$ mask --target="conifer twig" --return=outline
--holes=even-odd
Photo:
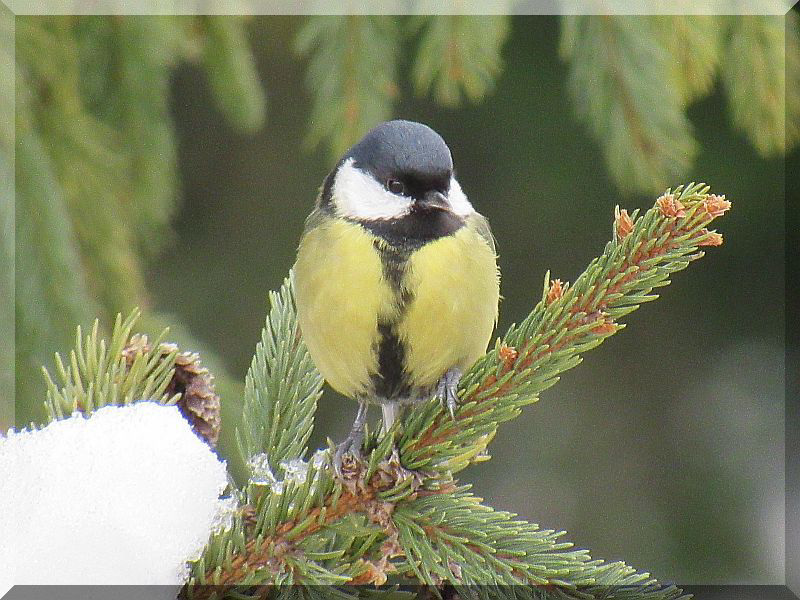
[[[657,298],[651,290],[669,284],[669,275],[686,267],[690,262],[703,256],[697,246],[721,245],[723,236],[706,228],[711,221],[726,212],[731,204],[722,197],[708,193],[708,187],[699,183],[664,193],[647,213],[639,218],[637,209],[630,217],[625,209],[616,211],[612,241],[608,243],[602,256],[595,258],[572,286],[546,277],[541,301],[519,326],[513,326],[495,348],[473,367],[461,381],[461,401],[453,421],[429,404],[429,421],[417,428],[406,429],[403,458],[416,468],[429,468],[445,460],[454,472],[463,468],[472,457],[479,455],[493,434],[495,424],[515,417],[521,406],[536,401],[539,393],[557,382],[558,374],[579,364],[581,353],[594,347],[624,327],[618,320],[636,309],[640,304]],[[426,419],[420,414],[414,422]]]
[[[294,46],[297,53],[309,57],[306,80],[314,95],[307,143],[314,147],[324,140],[328,142],[332,157],[338,158],[374,124],[389,118],[393,101],[397,95],[396,73],[399,56],[399,32],[394,18],[383,15],[315,15],[308,18],[296,37]]]
[[[541,301],[524,321],[511,329],[461,380],[459,406],[453,420],[436,399],[415,407],[404,424],[397,423],[384,437],[373,433],[367,437],[368,461],[345,463],[343,479],[334,478],[327,453],[319,453],[310,463],[283,460],[277,468],[287,473],[282,481],[274,475],[275,464],[250,481],[244,492],[246,501],[230,529],[213,536],[203,557],[192,565],[191,578],[183,593],[188,598],[261,597],[269,590],[260,586],[282,584],[325,585],[382,584],[390,577],[409,578],[426,585],[525,584],[556,590],[559,597],[592,597],[606,586],[626,586],[624,597],[666,600],[682,596],[678,588],[662,585],[622,563],[603,563],[557,539],[562,534],[544,530],[482,505],[452,478],[454,473],[482,458],[499,422],[511,419],[558,380],[558,374],[578,364],[582,353],[622,329],[619,319],[656,296],[649,292],[668,283],[669,276],[703,255],[697,247],[722,244],[722,236],[706,227],[731,207],[724,197],[708,194],[708,186],[692,184],[667,191],[645,215],[616,209],[612,240],[572,286],[546,277]],[[288,280],[280,296],[274,296],[271,323],[293,324],[295,318]],[[251,439],[269,439],[268,430]],[[296,373],[301,379],[308,376],[301,368]],[[294,386],[291,376],[282,384]],[[314,386],[306,392],[315,399]],[[285,422],[279,414],[276,427]]]
[[[172,385],[178,348],[173,344],[161,344],[169,329],[164,330],[152,344],[148,343],[146,336],[139,335],[131,336],[131,332],[141,313],[136,308],[123,320],[121,314],[117,315],[110,342],[99,338],[99,320],[95,320],[90,332],[84,336],[81,327],[77,327],[74,349],[62,359],[61,354],[55,353],[55,378],[44,366],[42,369],[47,386],[47,399],[45,405],[51,421],[71,416],[75,412],[89,414],[101,407],[108,405],[126,405],[136,401],[149,400],[165,404],[177,403],[181,398],[181,393]]]
[[[684,110],[685,81],[674,81],[672,76],[676,65],[683,61],[681,55],[672,55],[665,50],[657,22],[647,17],[633,17],[626,15],[564,15],[562,19],[560,50],[562,57],[570,63],[568,83],[577,114],[588,126],[603,151],[609,172],[622,191],[652,191],[661,189],[672,180],[683,176],[692,162],[697,150],[697,143]],[[674,48],[684,54],[693,50],[694,45],[684,44]]]
[[[501,51],[510,29],[510,18],[506,15],[417,15],[410,20],[412,28],[421,30],[419,43],[412,71],[412,76],[416,90],[419,95],[432,91],[436,101],[445,106],[457,106],[463,97],[473,102],[480,100],[490,92],[502,69]]]

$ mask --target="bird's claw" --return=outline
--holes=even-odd
[[[362,446],[364,439],[364,432],[352,432],[345,440],[336,446],[333,461],[334,472],[338,478],[342,478],[345,470],[349,471],[355,463],[363,461],[363,455]]]
[[[345,458],[350,457],[349,466],[348,471],[355,467],[355,463],[363,462],[363,453],[362,448],[365,437],[365,426],[367,414],[367,406],[366,402],[360,401],[358,411],[352,428],[350,433],[344,441],[337,445],[335,451],[333,459],[333,466],[336,476],[341,479],[343,477]]]
[[[458,385],[462,375],[460,370],[453,368],[446,372],[439,381],[436,391],[436,395],[448,411],[452,419],[455,419],[455,412],[457,407],[458,397],[457,395]]]

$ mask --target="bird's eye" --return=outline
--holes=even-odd
[[[400,195],[404,193],[405,189],[405,185],[400,181],[396,179],[388,179],[386,186],[389,191],[394,194]]]

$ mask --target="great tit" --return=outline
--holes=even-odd
[[[451,153],[443,138],[425,124],[395,119],[374,127],[340,159],[325,179],[301,239],[293,272],[297,314],[303,339],[318,370],[334,390],[360,403],[350,436],[336,448],[337,469],[345,452],[360,456],[368,403],[379,404],[383,411],[383,427],[388,431],[403,406],[438,395],[453,413],[457,401],[456,390],[461,374],[485,352],[497,319],[499,296],[499,273],[494,241],[487,220],[473,209],[454,175]]]

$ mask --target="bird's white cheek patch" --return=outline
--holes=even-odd
[[[475,212],[473,207],[462,190],[459,184],[455,178],[451,178],[448,196],[452,211],[459,216],[467,216]]]
[[[340,168],[337,173],[332,192],[334,205],[339,216],[357,219],[386,219],[397,218],[407,215],[410,211],[413,199],[392,194],[368,174],[355,167],[352,159],[348,159]]]

